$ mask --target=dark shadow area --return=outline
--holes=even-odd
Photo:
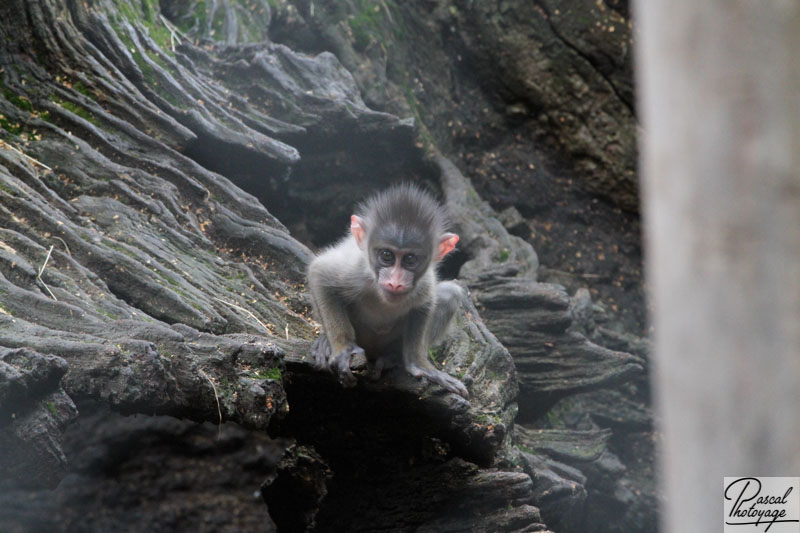
[[[471,258],[467,251],[458,247],[442,260],[438,267],[439,278],[443,280],[457,279],[461,268]]]
[[[220,426],[164,416],[123,416],[95,403],[81,403],[79,420],[69,426],[65,434],[65,449],[70,465],[68,473],[54,490],[23,491],[7,486],[0,487],[0,530],[9,532],[124,531],[276,531],[258,492],[259,486],[281,457],[284,444],[231,423]]]
[[[283,166],[248,153],[240,153],[197,140],[185,153],[208,168],[223,174],[243,189],[258,198],[268,211],[289,229],[294,237],[313,249],[317,249],[335,242],[348,230],[350,216],[357,204],[372,194],[398,182],[416,182],[441,197],[438,181],[438,168],[423,159],[423,151],[413,145],[410,127],[377,134],[368,134],[348,127],[345,122],[338,131],[313,132],[290,140],[302,156],[295,166]]]
[[[288,178],[291,168],[262,153],[244,149],[241,145],[220,143],[215,139],[199,136],[185,148],[184,154],[206,168],[227,177],[233,181],[241,188],[257,196],[259,192],[280,190],[282,183]]]
[[[457,444],[445,430],[447,423],[439,416],[426,410],[426,401],[406,392],[385,387],[375,390],[362,384],[346,390],[331,376],[316,374],[291,374],[287,377],[286,391],[292,409],[287,417],[269,428],[273,435],[290,435],[300,443],[314,443],[313,450],[334,474],[327,482],[316,519],[315,531],[336,532],[394,530],[413,530],[434,520],[461,519],[474,515],[477,508],[463,508],[465,501],[475,495],[468,490],[480,464],[486,466],[491,457],[481,455],[480,450]],[[286,531],[300,531],[311,502],[320,491],[318,485],[310,480],[321,478],[320,466],[310,468],[309,454],[308,450],[303,450],[297,462],[305,462],[308,473],[301,482],[297,477],[278,476],[269,491],[264,491],[265,499],[277,524],[287,524]],[[288,498],[286,491],[297,492],[298,498]]]

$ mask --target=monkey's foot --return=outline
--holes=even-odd
[[[356,385],[356,379],[351,370],[350,367],[352,357],[359,354],[364,356],[364,350],[352,342],[330,359],[330,370],[339,380],[344,387],[351,387]]]
[[[425,368],[414,365],[407,368],[410,374],[415,377],[424,377],[451,392],[459,395],[466,399],[470,398],[466,388],[460,380],[446,373],[433,368]]]

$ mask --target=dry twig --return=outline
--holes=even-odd
[[[265,331],[271,335],[274,335],[274,332],[272,331],[260,320],[249,310],[231,302],[226,301],[216,297],[213,297],[214,299],[231,307],[239,310],[246,313],[258,323]]]
[[[218,424],[218,440],[222,432],[221,431],[222,419],[221,406],[219,398],[216,387],[211,379],[202,369],[198,369],[201,374],[203,375],[210,384],[214,393],[215,399],[217,404],[219,421]]]
[[[52,168],[48,166],[36,159],[26,154],[21,150],[15,146],[0,139],[0,146],[7,148],[16,153],[20,155],[29,161],[35,164],[48,170],[52,171]]]
[[[44,271],[51,256],[52,251],[55,245],[51,245],[49,249],[46,257],[42,265],[39,270],[37,275],[37,279],[45,288],[51,296],[53,300],[58,301],[54,294],[43,280],[41,276]]]
[[[53,239],[57,239],[58,240],[64,245],[67,255],[71,257],[71,253],[69,248],[66,242],[61,238],[57,236],[52,236]]]

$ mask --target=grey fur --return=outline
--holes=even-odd
[[[398,226],[405,229],[419,229],[428,235],[437,237],[447,230],[448,223],[445,210],[433,197],[430,193],[413,184],[400,184],[373,196],[358,206],[355,212],[365,220],[368,231],[384,227]]]
[[[374,196],[359,206],[357,212],[363,221],[366,234],[364,249],[360,249],[353,236],[349,235],[317,256],[309,266],[308,276],[314,310],[324,329],[323,336],[314,343],[312,350],[319,366],[330,369],[346,387],[355,385],[355,378],[349,368],[350,358],[362,350],[373,363],[378,374],[390,358],[400,355],[405,369],[415,377],[423,376],[452,392],[468,397],[467,390],[459,380],[435,368],[428,359],[427,352],[432,343],[440,341],[460,303],[461,288],[453,282],[437,282],[435,271],[439,243],[446,234],[447,220],[443,209],[431,195],[412,185],[398,185]],[[373,246],[376,242],[387,243],[398,249],[413,247],[422,256],[419,269],[413,275],[413,288],[402,297],[395,300],[388,299],[377,282],[378,269],[373,256]]]

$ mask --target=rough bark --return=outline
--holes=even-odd
[[[4,434],[22,461],[9,466],[14,478],[3,476],[17,491],[19,472],[46,458],[55,469],[29,482],[53,484],[64,470],[59,431],[75,412],[64,393],[75,400],[100,402],[122,412],[172,415],[202,421],[234,421],[254,431],[276,425],[274,418],[286,417],[284,428],[305,424],[289,417],[285,380],[294,379],[298,416],[304,405],[338,405],[330,399],[347,393],[303,360],[315,326],[306,316],[308,300],[301,287],[309,254],[261,204],[216,171],[267,182],[260,189],[275,190],[299,158],[299,151],[284,140],[302,138],[301,147],[355,133],[387,145],[403,135],[410,144],[412,128],[395,117],[367,110],[348,74],[329,53],[309,58],[278,44],[204,50],[184,42],[175,53],[153,40],[170,28],[143,4],[99,1],[90,3],[46,0],[4,5],[4,96],[1,103],[5,122],[0,217],[3,226],[1,343],[4,347]],[[430,384],[396,373],[359,391],[369,404],[386,395],[412,424],[430,420],[405,438],[415,442],[427,431],[452,443],[453,453],[488,466],[506,452],[517,390],[510,355],[485,328],[467,301],[457,336],[440,352],[449,371],[461,374],[471,387],[471,403],[436,392]],[[369,421],[356,403],[346,413],[354,427],[386,424],[386,413]],[[46,431],[51,447],[37,447],[26,428],[32,425]],[[513,511],[535,522],[536,515],[520,502]],[[18,377],[21,362],[45,370]],[[40,420],[44,409],[55,410],[52,423]],[[436,522],[434,510],[417,519]],[[327,399],[319,391],[327,380]]]
[[[40,492],[29,494],[16,481],[38,460],[54,466],[29,478],[35,486],[53,485],[67,470],[59,432],[75,414],[74,400],[84,411],[99,404],[127,414],[167,415],[216,424],[223,421],[280,438],[269,458],[259,462],[257,472],[269,481],[261,491],[279,528],[355,529],[539,531],[546,528],[536,507],[548,498],[530,480],[550,477],[557,451],[537,445],[535,459],[522,457],[512,428],[517,409],[518,374],[510,355],[479,317],[486,312],[509,343],[544,343],[546,350],[520,351],[520,380],[529,421],[573,393],[595,390],[641,373],[643,360],[587,341],[585,311],[559,287],[537,283],[538,259],[530,245],[509,233],[454,165],[443,156],[428,156],[417,143],[413,121],[368,109],[352,76],[330,52],[308,57],[284,45],[265,42],[239,45],[190,40],[184,33],[210,34],[208,19],[180,32],[159,15],[157,3],[122,0],[15,0],[0,6],[3,74],[0,188],[0,429],[18,454],[0,465],[8,469],[3,502],[25,501],[47,512],[42,527],[67,529],[69,510]],[[330,375],[316,371],[304,357],[315,332],[302,282],[310,250],[289,235],[284,223],[312,247],[338,236],[352,204],[368,192],[400,179],[415,180],[441,192],[462,238],[463,249],[444,265],[443,274],[460,278],[470,290],[448,341],[432,355],[440,366],[469,385],[470,403],[395,369],[375,383],[363,378],[354,390],[343,390]],[[157,524],[158,500],[174,488],[167,475],[151,467],[162,452],[154,442],[126,456],[126,461],[164,482],[141,511]],[[619,512],[613,505],[589,502],[570,526],[575,530]],[[589,467],[584,474],[571,466],[577,493],[601,479],[618,488],[623,479]],[[25,528],[33,518],[0,506],[3,529]],[[85,435],[106,451],[128,436],[120,433]],[[221,508],[211,521],[218,530],[237,526]],[[114,507],[100,524],[124,524],[125,508]],[[577,506],[550,509],[553,523],[564,523]],[[80,458],[85,451],[78,433],[67,448],[67,457]],[[173,450],[174,464],[191,464],[191,450]],[[47,446],[40,446],[30,428],[44,428]],[[220,2],[226,18],[238,16],[232,3]],[[243,449],[264,444],[259,436],[242,440]],[[175,434],[193,433],[194,425],[179,425]],[[123,496],[125,484],[105,486]],[[147,429],[171,424],[158,417]],[[179,23],[183,12],[164,10]],[[583,433],[566,432],[567,438],[581,440]],[[228,466],[241,459],[232,451]]]

